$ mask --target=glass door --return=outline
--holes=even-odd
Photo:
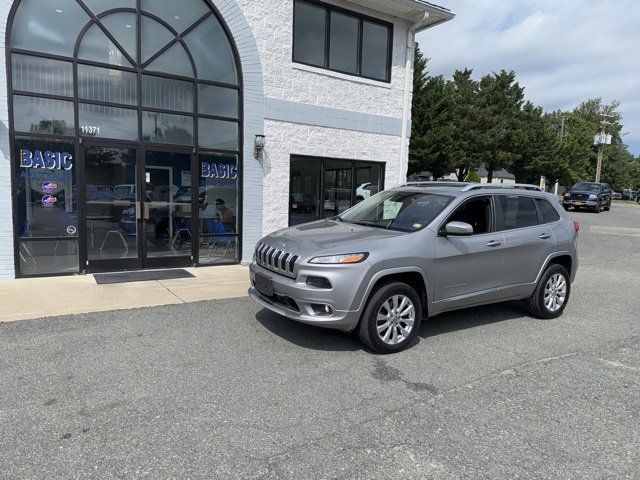
[[[164,267],[185,266],[192,264],[198,229],[194,229],[194,222],[192,204],[192,154],[187,151],[148,149],[144,151],[144,197],[143,206],[144,228],[144,267],[160,268]]]
[[[84,150],[84,204],[82,220],[85,224],[84,247],[87,269],[91,272],[180,267],[193,264],[198,232],[193,230],[192,191],[192,153],[185,151],[151,149],[123,146],[86,146]]]
[[[140,250],[140,235],[137,161],[139,157],[136,147],[117,147],[88,146],[84,150],[84,199],[83,220],[85,224],[85,250],[87,254],[87,267],[89,271],[111,271],[142,268]]]

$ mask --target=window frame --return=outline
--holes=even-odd
[[[496,227],[496,232],[503,233],[535,228],[549,224],[543,222],[542,214],[536,201],[539,197],[533,195],[513,194],[504,193],[502,194],[496,194],[495,197]],[[527,226],[508,229],[502,224],[502,229],[498,229],[498,213],[505,215],[502,205],[499,205],[498,196],[521,198],[519,197],[529,198],[533,204],[536,212],[537,224]]]
[[[484,233],[474,233],[469,237],[478,237],[482,235],[487,235],[497,233],[499,232],[497,228],[497,214],[496,199],[494,195],[480,194],[481,195],[476,195],[466,198],[458,204],[453,206],[451,213],[448,214],[445,219],[440,225],[437,231],[439,236],[442,237],[446,236],[445,231],[446,226],[457,213],[462,208],[469,203],[484,198],[489,199],[490,205],[490,212],[491,218],[490,220],[489,231]],[[458,238],[467,238],[462,236]]]
[[[326,170],[326,162],[331,161],[342,161],[351,163],[352,184],[351,193],[351,207],[355,205],[357,185],[355,181],[358,166],[367,165],[374,165],[380,167],[379,192],[382,192],[385,188],[386,163],[381,161],[380,162],[364,160],[358,160],[330,157],[324,157],[295,154],[291,154],[289,161],[289,184],[288,195],[289,199],[287,203],[288,213],[288,225],[291,226],[292,215],[291,194],[293,186],[293,179],[291,173],[291,167],[294,161],[298,160],[309,160],[318,163],[320,168],[320,196],[319,200],[321,204],[321,210],[324,211],[324,198]],[[325,219],[323,217],[313,221]]]
[[[538,226],[547,225],[551,225],[560,221],[561,221],[562,217],[561,213],[558,210],[553,204],[552,202],[546,199],[538,197],[533,197],[534,201],[538,214]],[[551,207],[555,211],[558,218],[550,222],[546,222],[544,219],[544,215],[541,207],[540,206],[540,202],[547,202]]]
[[[294,0],[292,40],[292,62],[298,64],[319,68],[347,75],[389,84],[391,83],[392,71],[394,24],[390,22],[351,10],[340,7],[317,0]],[[326,9],[326,14],[324,56],[324,65],[319,65],[298,60],[295,58],[296,44],[296,11],[297,5],[302,2]],[[331,14],[333,11],[359,19],[358,20],[358,34],[357,57],[356,73],[335,69],[330,67],[331,23]],[[386,63],[386,79],[382,79],[362,74],[363,26],[364,21],[376,24],[387,28],[389,32]]]

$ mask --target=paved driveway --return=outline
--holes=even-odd
[[[517,303],[452,313],[434,319],[422,327],[420,342],[409,351],[393,356],[376,356],[362,350],[355,338],[291,323],[254,306],[247,300],[231,300],[0,324],[0,478],[442,478],[640,478],[640,229],[640,206],[616,206],[611,213],[574,215],[582,222],[582,262],[569,307],[561,320],[546,321],[529,318]]]

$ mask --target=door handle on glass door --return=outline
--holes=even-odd
[[[501,245],[503,243],[497,240],[493,240],[486,244],[487,247],[497,247]]]
[[[543,233],[539,235],[539,238],[544,240],[549,239],[551,238],[551,234],[547,233]]]

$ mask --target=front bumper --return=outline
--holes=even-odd
[[[563,206],[584,207],[590,207],[594,208],[598,206],[598,200],[581,200],[567,199],[563,199]]]
[[[345,290],[332,279],[333,288],[328,290],[311,287],[306,284],[306,277],[310,274],[320,275],[316,268],[309,272],[302,270],[298,272],[297,279],[288,278],[270,271],[254,263],[250,265],[251,287],[248,292],[249,296],[260,305],[278,314],[300,323],[348,332],[353,331],[359,323],[361,311],[349,309],[353,300],[345,297]],[[259,292],[255,287],[255,279],[256,273],[272,279],[274,296],[267,296]],[[315,312],[311,305],[329,305],[331,309],[331,314],[320,314]],[[355,287],[352,281],[351,288]]]

